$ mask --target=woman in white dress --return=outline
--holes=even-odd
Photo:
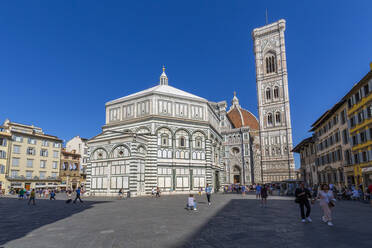
[[[331,209],[335,206],[335,202],[336,200],[332,192],[327,184],[323,184],[320,191],[318,193],[317,199],[319,199],[320,205],[323,211],[323,213],[322,220],[330,226],[333,226],[332,219],[332,213]]]

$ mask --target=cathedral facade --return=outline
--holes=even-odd
[[[152,190],[158,186],[163,193],[183,193],[196,191],[200,188],[205,188],[207,184],[211,185],[214,191],[218,191],[225,185],[234,183],[246,185],[290,178],[290,171],[283,169],[288,162],[289,168],[294,170],[293,156],[290,152],[292,143],[289,109],[288,87],[286,79],[284,39],[283,44],[279,43],[279,48],[256,52],[257,85],[259,104],[259,120],[250,112],[242,108],[235,92],[229,109],[226,101],[214,102],[170,86],[164,69],[156,86],[106,103],[106,120],[101,133],[89,140],[90,159],[87,169],[86,190],[93,195],[117,195],[120,188],[134,196],[150,194]],[[269,104],[261,98],[266,92],[266,88],[273,83],[273,93],[276,97],[276,87],[281,87],[277,93],[280,100],[276,100]],[[275,55],[273,60],[270,59],[270,68],[275,72],[266,79],[262,71],[265,66],[265,59],[257,59],[267,55],[267,51]],[[275,114],[280,111],[281,125],[270,126],[265,122],[269,112]],[[266,37],[265,31],[255,36],[260,29],[254,29],[255,48],[263,42],[261,37]],[[266,148],[275,149],[275,153],[265,153]],[[273,137],[275,146],[270,146]],[[282,25],[282,20],[274,25]],[[281,140],[275,144],[277,137]],[[273,34],[269,31],[268,37]],[[264,65],[259,64],[263,61]]]

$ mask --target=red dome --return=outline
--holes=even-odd
[[[259,130],[259,124],[256,117],[251,113],[248,111],[241,108],[234,107],[234,108],[229,111],[228,110],[227,116],[231,122],[234,127],[234,128],[249,127],[255,130]]]

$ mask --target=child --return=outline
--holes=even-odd
[[[199,190],[198,194],[200,195],[198,196],[201,196],[203,188],[202,190],[202,187],[200,187]]]
[[[188,198],[187,206],[187,210],[195,210],[195,211],[197,210],[196,206],[196,202],[195,202],[193,194],[190,194]]]

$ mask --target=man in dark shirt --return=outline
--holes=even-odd
[[[308,222],[312,222],[311,218],[310,217],[311,207],[308,198],[311,198],[311,194],[310,192],[305,186],[304,182],[301,182],[300,187],[296,189],[295,193],[296,201],[300,206],[302,222],[306,222],[307,219]],[[304,208],[306,205],[306,216],[305,215]]]
[[[77,203],[76,202],[78,198],[81,203],[83,202],[80,197],[81,192],[81,188],[79,186],[78,189],[76,191],[76,196],[74,201],[73,202],[73,203]]]

